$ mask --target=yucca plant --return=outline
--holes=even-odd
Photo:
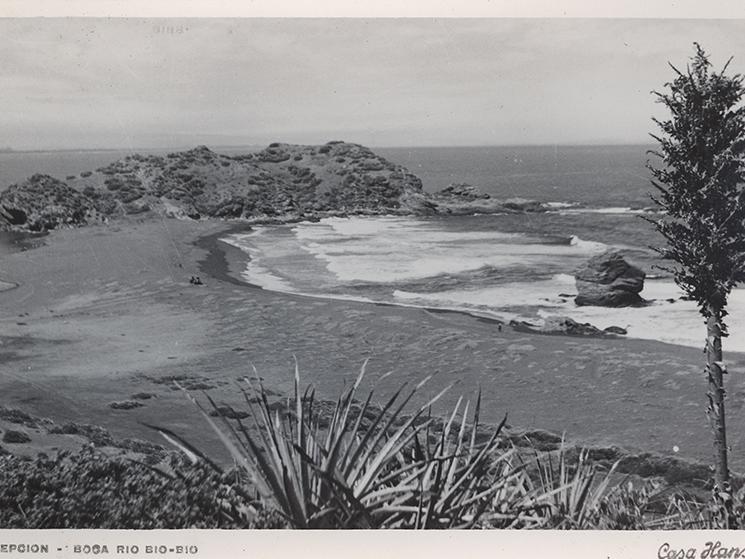
[[[505,417],[484,443],[476,442],[481,400],[479,393],[474,410],[472,425],[468,426],[469,403],[459,399],[446,423],[438,429],[433,429],[433,423],[429,420],[421,442],[419,435],[415,439],[415,459],[411,463],[414,467],[410,475],[403,481],[410,488],[394,502],[386,504],[378,514],[392,513],[386,520],[386,525],[413,528],[471,528],[492,504],[494,495],[501,493],[506,503],[515,501],[514,492],[510,491],[520,473],[513,465],[514,449],[498,450],[499,436],[505,424]]]
[[[220,415],[220,420],[214,421],[205,408],[187,391],[188,396],[199,408],[264,504],[279,511],[296,528],[466,528],[476,525],[496,493],[508,493],[520,471],[510,466],[513,450],[499,450],[500,434],[506,420],[480,442],[477,436],[480,408],[480,395],[477,400],[470,426],[468,420],[469,404],[460,399],[442,427],[431,415],[431,407],[447,391],[448,387],[415,409],[412,415],[404,415],[405,408],[428,381],[428,377],[408,391],[405,385],[394,393],[381,408],[372,405],[373,389],[362,402],[354,399],[365,376],[364,364],[355,381],[337,400],[330,414],[321,412],[312,387],[301,391],[299,370],[296,363],[293,397],[287,400],[287,411],[272,406],[257,374],[240,386],[251,421],[231,420],[219,413],[220,408],[209,395],[205,395],[210,407]],[[168,439],[195,458],[210,460],[187,442],[172,433],[160,430]]]
[[[581,449],[576,461],[571,463],[563,441],[555,456],[552,452],[534,453],[534,476],[526,476],[526,482],[529,488],[526,494],[526,504],[538,514],[530,519],[536,524],[528,527],[543,527],[565,529],[590,528],[597,524],[600,505],[609,496],[609,487],[618,462],[614,464],[601,480],[597,479],[597,465],[588,459],[588,450]]]

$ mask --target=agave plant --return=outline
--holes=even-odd
[[[588,459],[588,450],[581,449],[575,463],[569,459],[563,440],[556,456],[550,452],[534,454],[534,463],[537,481],[530,476],[526,476],[526,482],[529,488],[525,495],[528,508],[539,514],[530,519],[535,527],[546,527],[564,529],[591,528],[597,525],[601,503],[605,502],[613,488],[609,489],[613,475],[619,463],[614,464],[601,480],[597,479],[597,465]]]
[[[294,395],[287,402],[287,411],[270,404],[266,391],[257,375],[246,379],[242,391],[250,421],[232,420],[219,413],[220,407],[206,394],[209,405],[221,418],[213,421],[206,408],[187,392],[187,396],[197,405],[238,466],[244,471],[264,504],[279,511],[296,528],[466,528],[476,525],[496,494],[511,495],[520,469],[510,466],[514,450],[500,450],[500,434],[506,419],[486,437],[479,437],[480,394],[477,400],[470,425],[468,419],[469,404],[460,399],[444,424],[431,416],[431,407],[450,387],[443,390],[406,416],[405,410],[430,377],[408,390],[403,385],[380,408],[372,405],[373,389],[362,402],[355,398],[365,375],[364,364],[354,383],[339,396],[330,414],[321,412],[312,386],[301,392],[299,368],[295,364]],[[160,430],[168,439],[196,459],[207,458],[191,445],[174,434]]]

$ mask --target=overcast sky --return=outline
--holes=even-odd
[[[700,41],[718,67],[733,54],[732,71],[745,72],[745,21],[650,20],[380,19],[279,20],[0,19],[0,144],[18,149],[176,147],[195,145],[265,144],[274,141],[315,144],[338,138],[374,146],[646,143],[652,114],[661,114],[650,92],[672,77],[667,61],[683,66],[693,51],[692,41]]]

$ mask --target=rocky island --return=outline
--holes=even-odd
[[[195,219],[209,218],[240,219],[255,222],[310,220],[333,215],[377,215],[384,214],[417,215],[543,211],[542,204],[528,200],[496,200],[472,187],[451,186],[436,194],[425,193],[420,179],[403,166],[391,162],[358,144],[334,141],[317,146],[274,143],[259,152],[230,156],[216,153],[204,146],[163,156],[134,154],[106,166],[61,180],[47,175],[37,174],[0,192],[0,228],[39,231],[106,221],[112,218],[146,213]]]

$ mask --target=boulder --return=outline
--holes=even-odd
[[[31,442],[30,436],[26,433],[22,431],[12,430],[6,430],[3,436],[2,441],[6,443],[26,443]]]
[[[642,306],[647,303],[639,294],[642,290],[644,285],[645,273],[640,269],[628,263],[618,251],[611,250],[593,257],[582,267],[576,272],[575,277],[578,294],[574,301],[578,306],[602,306],[609,307]]]

